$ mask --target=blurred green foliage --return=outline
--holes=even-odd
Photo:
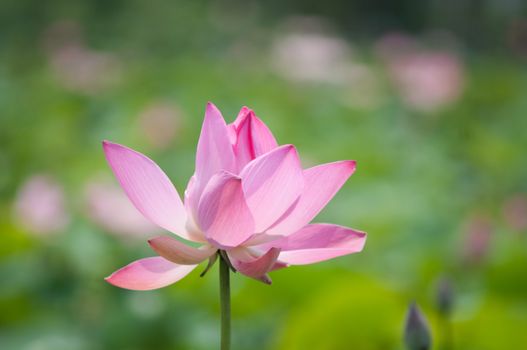
[[[235,275],[233,279],[233,341],[235,349],[401,349],[405,310],[410,301],[417,299],[431,323],[435,348],[444,348],[442,323],[434,302],[436,281],[447,275],[455,289],[455,303],[452,319],[454,349],[518,349],[527,344],[527,218],[527,170],[524,153],[527,148],[525,43],[511,39],[525,37],[525,7],[518,1],[489,1],[473,20],[483,30],[476,41],[447,4],[429,1],[414,9],[406,0],[396,11],[381,2],[376,7],[359,0],[348,13],[342,2],[306,3],[215,1],[1,1],[0,8],[0,349],[216,349],[219,333],[219,310],[216,268],[202,280],[197,270],[176,285],[154,292],[130,292],[107,285],[102,278],[132,260],[152,254],[143,237],[114,235],[87,212],[86,184],[96,177],[110,178],[99,141],[106,139],[125,144],[150,156],[167,172],[181,194],[193,170],[194,153],[206,101],[214,101],[231,122],[242,105],[248,105],[270,126],[280,143],[295,143],[306,166],[341,159],[357,159],[358,171],[315,221],[339,223],[366,231],[369,238],[363,253],[311,266],[295,267],[274,272],[272,287]],[[400,94],[404,91],[377,50],[379,38],[391,30],[406,30],[427,50],[444,49],[444,42],[428,34],[436,28],[448,31],[447,50],[461,60],[462,94],[443,105],[429,109],[415,108]],[[276,69],[272,56],[277,41],[291,33],[291,15],[324,15],[322,31],[353,47],[350,60],[361,73],[365,67],[374,81],[345,81],[294,80]],[[36,173],[52,178],[64,189],[68,224],[40,235],[15,216],[22,186]],[[178,120],[172,137],[160,147],[156,134],[147,136],[145,111],[160,104],[174,109],[170,115]],[[431,15],[439,6],[446,15],[441,22]],[[495,29],[495,23],[504,24],[511,30]],[[479,45],[487,37],[495,44]],[[465,1],[468,10],[478,2]]]

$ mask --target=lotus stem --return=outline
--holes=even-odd
[[[219,279],[220,283],[220,294],[221,316],[221,350],[230,350],[231,336],[231,320],[230,285],[230,271],[229,263],[220,255]]]

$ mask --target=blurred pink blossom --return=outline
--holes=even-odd
[[[76,22],[68,21],[61,21],[52,26],[46,33],[44,40],[44,44],[53,74],[64,87],[73,91],[90,94],[98,93],[102,89],[108,88],[118,81],[120,73],[120,63],[115,56],[109,53],[95,51],[87,47],[84,43],[81,36],[79,26]]]
[[[201,245],[196,248],[170,236],[160,236],[148,241],[158,256],[137,260],[115,272],[107,278],[108,282],[119,287],[136,290],[149,290],[163,287],[176,282],[187,275],[201,262],[222,252],[239,273],[266,283],[271,283],[268,273],[276,269],[294,265],[310,264],[361,251],[367,238],[365,233],[334,224],[308,224],[322,210],[355,170],[355,161],[339,161],[302,169],[296,149],[291,145],[279,146],[270,130],[250,109],[243,107],[234,122],[227,125],[218,109],[211,102],[207,106],[196,155],[196,169],[186,188],[183,202],[169,179],[155,163],[144,155],[118,144],[105,141],[103,145],[107,160],[121,186],[137,209],[152,222],[184,239]]]
[[[340,83],[344,78],[343,73],[348,70],[348,65],[351,55],[351,49],[343,39],[336,37],[318,33],[291,33],[277,38],[273,45],[272,52],[272,59],[278,73],[291,80],[300,81],[334,83]]]
[[[511,228],[515,230],[522,231],[527,229],[527,196],[520,194],[507,198],[503,206],[503,214],[506,222]]]
[[[112,183],[101,179],[97,179],[89,182],[85,185],[85,200],[89,217],[99,226],[103,229],[109,232],[125,238],[133,237],[142,238],[150,237],[154,234],[160,233],[160,229],[142,216],[140,212],[133,206],[120,188]]]
[[[165,149],[171,144],[181,127],[182,119],[182,111],[175,105],[162,102],[154,102],[146,107],[146,109],[139,115],[139,127],[141,132],[145,137],[148,143],[156,149]]]
[[[62,186],[54,179],[49,176],[39,174],[32,176],[23,183],[16,196],[14,204],[14,218],[18,225],[32,233],[44,235],[58,232],[63,230],[69,222],[69,216],[66,211],[64,193]]]
[[[381,92],[379,86],[379,80],[375,71],[367,64],[358,61],[349,42],[325,29],[324,21],[314,18],[293,18],[288,23],[285,30],[285,34],[281,33],[274,41],[271,48],[271,59],[275,71],[283,77],[294,82],[303,83],[319,83],[332,84],[339,88],[338,94],[344,103],[353,107],[366,108],[373,107],[379,104]]]
[[[431,111],[456,102],[463,94],[465,77],[463,65],[459,57],[453,52],[445,50],[433,50],[421,48],[413,39],[400,35],[390,35],[382,39],[377,45],[377,50],[387,67],[389,75],[405,103],[409,106],[418,110]]]
[[[477,264],[483,262],[489,252],[493,229],[492,223],[488,217],[481,215],[476,215],[468,219],[465,230],[465,241],[463,247],[463,256],[466,262],[473,264]]]

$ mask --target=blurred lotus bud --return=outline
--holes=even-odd
[[[66,211],[64,193],[62,187],[57,181],[50,177],[45,175],[34,175],[27,180],[21,187],[17,193],[14,205],[14,218],[18,225],[32,233],[41,234],[48,234],[57,232],[63,230],[69,221],[69,216]]]
[[[469,219],[465,233],[465,241],[463,247],[463,256],[466,262],[473,264],[477,264],[482,262],[488,254],[493,229],[489,217],[478,215]]]
[[[527,197],[523,195],[516,195],[506,200],[503,207],[503,212],[504,218],[509,227],[513,229],[518,231],[522,231],[527,229]]]
[[[155,102],[147,107],[139,116],[139,125],[141,132],[145,137],[148,143],[156,149],[166,149],[174,139],[178,132],[181,126],[182,116],[181,110],[176,106],[171,104],[160,102]]]
[[[412,303],[409,308],[407,316],[406,321],[404,332],[404,339],[407,350],[427,350],[431,348],[431,336],[429,327],[427,322],[424,316],[416,304],[417,303]]]
[[[451,283],[447,278],[443,278],[438,281],[437,287],[436,298],[437,308],[440,314],[446,317],[450,316],[452,312],[454,303],[454,295]]]
[[[103,229],[118,236],[125,238],[135,237],[140,238],[145,238],[161,232],[159,228],[145,219],[142,215],[129,201],[122,189],[108,181],[98,179],[88,182],[85,186],[85,198],[87,209],[87,213],[91,220]]]

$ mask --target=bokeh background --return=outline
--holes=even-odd
[[[527,5],[522,0],[320,1],[138,1],[1,0],[0,5],[0,348],[5,350],[214,349],[218,343],[219,312],[217,268],[202,279],[198,269],[174,286],[153,292],[130,292],[107,285],[102,278],[130,261],[152,254],[145,239],[161,233],[138,214],[122,193],[105,162],[100,140],[107,139],[133,147],[156,160],[182,192],[193,170],[194,154],[206,101],[215,102],[231,122],[242,105],[248,105],[271,127],[279,142],[296,144],[305,166],[342,159],[357,159],[358,170],[316,220],[347,225],[370,233],[363,253],[309,266],[294,267],[272,273],[272,287],[235,275],[233,279],[233,349],[402,349],[402,330],[408,303],[417,301],[430,321],[435,349],[521,349],[527,345],[527,101]],[[445,295],[453,300],[452,312],[445,311]]]

